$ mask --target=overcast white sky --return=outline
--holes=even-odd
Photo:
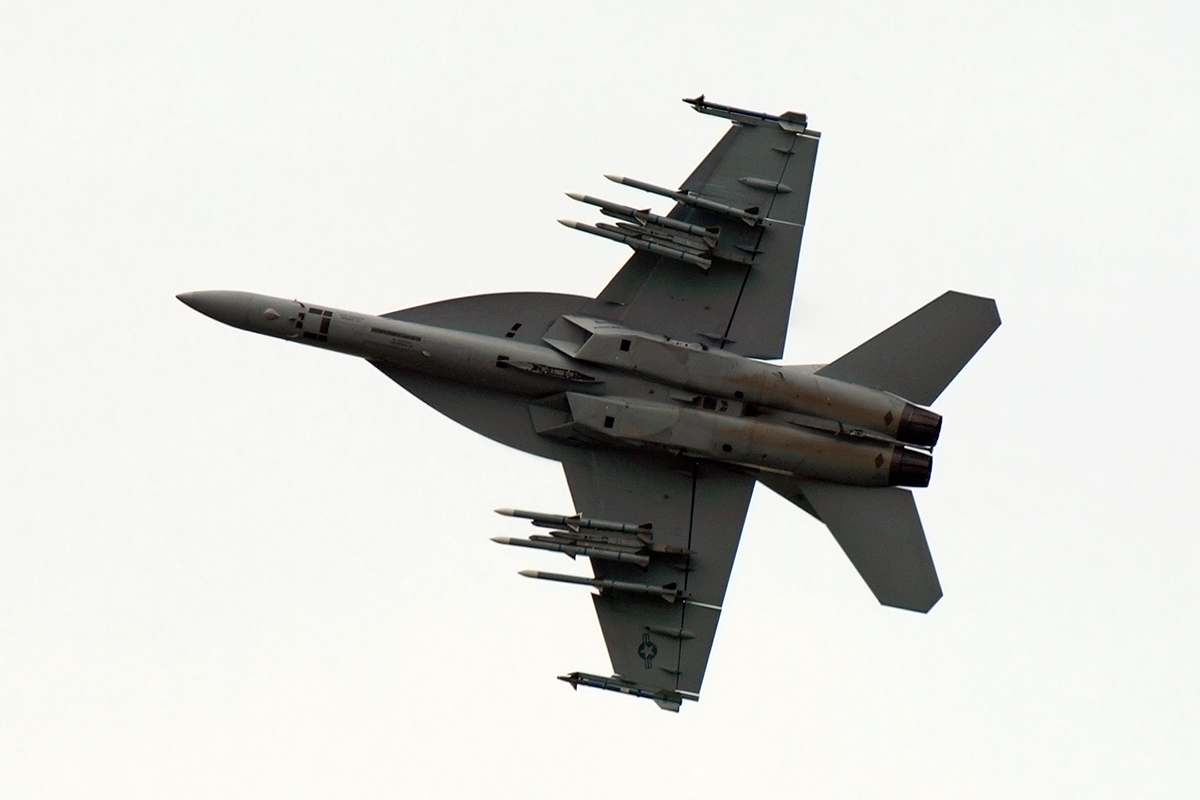
[[[828,798],[1188,797],[1200,794],[1200,547],[1197,527],[1200,256],[1200,11],[1186,3],[791,3],[6,2],[0,4],[0,377],[0,795],[13,798],[806,796]],[[934,407],[947,417],[931,487],[917,495],[946,596],[927,617],[879,607],[823,527],[762,488],[752,504],[700,703],[666,715],[652,704],[555,682],[566,671],[610,669],[586,590],[520,579],[520,568],[571,569],[561,558],[490,544],[523,528],[490,512],[497,506],[571,510],[560,468],[459,429],[361,362],[225,328],[175,301],[181,290],[238,288],[375,313],[464,294],[517,289],[595,294],[627,256],[626,248],[568,231],[554,219],[583,213],[562,191],[636,199],[600,176],[609,171],[677,185],[727,127],[679,103],[696,92],[736,106],[806,112],[822,136],[786,361],[828,361],[949,288],[996,297],[1005,324]]]

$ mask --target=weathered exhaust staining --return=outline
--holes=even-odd
[[[697,343],[679,341],[630,330],[606,321],[565,315],[544,335],[544,342],[574,359],[603,365],[685,390],[774,409],[833,420],[848,428],[869,430],[916,446],[931,447],[936,442],[941,417],[889,393],[815,374],[818,367],[780,366],[744,358]]]

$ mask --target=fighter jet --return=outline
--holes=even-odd
[[[926,613],[943,595],[910,488],[928,486],[942,418],[928,408],[1001,323],[994,300],[950,291],[827,365],[779,365],[782,359],[819,138],[802,113],[774,115],[707,102],[703,96],[684,101],[700,113],[729,120],[732,126],[678,190],[610,174],[610,180],[674,202],[665,215],[577,193],[570,198],[597,208],[606,221],[563,225],[630,246],[634,253],[597,297],[521,292],[463,297],[375,316],[246,292],[205,291],[180,294],[178,299],[203,314],[241,329],[359,357],[444,415],[500,443],[562,463],[576,510],[568,515],[500,508],[499,513],[529,520],[536,529],[527,538],[497,537],[496,542],[590,559],[591,575],[523,570],[526,577],[589,587],[612,663],[612,676],[572,671],[563,681],[654,700],[662,708],[677,712],[683,701],[698,698],[752,491],[760,482],[825,524],[881,604]]]

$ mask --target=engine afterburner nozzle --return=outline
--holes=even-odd
[[[942,421],[942,417],[936,413],[909,403],[904,407],[896,434],[896,439],[916,446],[933,448],[939,438]]]

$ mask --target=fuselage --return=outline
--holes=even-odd
[[[681,455],[800,477],[861,486],[927,485],[932,461],[929,453],[904,446],[904,441],[932,447],[941,418],[891,394],[815,375],[815,367],[782,367],[699,345],[624,329],[603,320],[563,317],[537,342],[479,334],[244,292],[208,291],[179,294],[179,300],[212,318],[241,329],[363,358],[390,370],[418,373],[474,389],[528,398],[531,423],[537,434],[573,445],[663,449]]]

